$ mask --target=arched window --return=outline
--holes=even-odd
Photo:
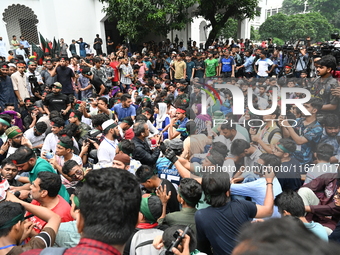
[[[32,9],[24,5],[16,4],[12,4],[14,5],[9,6],[5,10],[3,14],[3,20],[6,24],[6,27],[9,40],[11,40],[13,35],[17,35],[17,41],[22,34],[28,42],[31,43],[39,44],[39,40],[38,36],[37,27],[38,20]]]
[[[200,24],[199,28],[200,36],[200,43],[205,43],[207,39],[207,23],[204,21],[203,20]]]

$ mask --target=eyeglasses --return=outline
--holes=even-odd
[[[69,176],[72,180],[78,180],[78,177],[81,177],[83,175],[83,171],[79,169],[77,169],[73,175]]]

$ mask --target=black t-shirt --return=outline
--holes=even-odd
[[[59,112],[66,109],[68,104],[70,103],[69,98],[69,97],[64,94],[60,93],[57,95],[53,94],[55,93],[51,93],[49,94],[48,94],[43,102],[44,105],[48,107],[49,111],[51,111],[55,110]]]
[[[92,81],[91,79],[91,84],[93,85],[95,89],[97,94],[99,94],[99,93],[101,89],[101,87],[100,89],[101,85],[104,85],[104,83],[98,76],[94,74],[93,77]]]
[[[293,157],[291,157],[291,160],[287,162],[282,162],[281,166],[280,171],[275,173],[276,176],[281,185],[281,187],[283,191],[288,189],[296,191],[302,186],[301,176],[299,171],[300,167],[300,164],[298,160],[297,160]]]
[[[181,210],[179,208],[179,203],[177,199],[177,192],[174,186],[173,185],[169,180],[165,179],[161,179],[162,181],[161,186],[162,184],[162,188],[165,184],[167,190],[167,194],[170,190],[171,191],[171,195],[169,201],[168,199],[167,208],[167,213],[170,213]]]
[[[244,223],[249,222],[256,216],[257,210],[256,204],[252,202],[244,200],[234,200],[221,207],[210,207],[196,211],[195,218],[197,233],[197,241],[198,245],[197,249],[206,253],[211,253],[209,243],[213,249],[215,255],[221,255],[230,254],[236,245],[240,229]]]
[[[63,87],[61,92],[67,94],[73,94],[74,92],[72,84],[72,80],[71,78],[75,76],[74,73],[71,68],[58,66],[56,70],[57,74],[57,81],[61,83]]]

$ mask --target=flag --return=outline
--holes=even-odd
[[[35,57],[36,55],[36,61],[37,61],[39,65],[41,65],[43,60],[44,54],[44,53],[41,48],[36,45],[32,43],[32,52]]]
[[[57,55],[58,57],[59,54],[57,52],[57,42],[54,36],[53,40],[52,55],[52,57],[55,57]]]
[[[58,38],[57,48],[56,49],[58,56],[61,54],[60,47],[60,42]]]
[[[53,46],[51,41],[50,40],[47,44],[47,51],[44,52],[50,52],[48,53],[52,54],[52,48]]]
[[[39,33],[40,37],[41,47],[42,51],[45,52],[47,44],[46,40],[45,39],[41,34],[42,33]]]

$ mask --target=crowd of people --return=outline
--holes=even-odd
[[[339,173],[340,147],[340,83],[336,78],[337,60],[333,55],[315,56],[312,62],[304,62],[306,51],[305,47],[299,47],[294,63],[279,50],[271,51],[267,44],[253,49],[249,41],[223,44],[217,40],[205,50],[199,49],[194,43],[188,47],[167,40],[158,44],[144,43],[140,51],[132,52],[124,45],[105,53],[96,46],[97,53],[76,52],[66,45],[58,56],[46,53],[40,66],[26,51],[0,63],[0,164],[1,168],[0,199],[0,254],[184,254],[280,254],[283,249],[289,254],[336,254],[340,240],[340,177]],[[243,114],[233,114],[240,104],[244,110]],[[177,237],[182,245],[172,249]],[[94,43],[101,45],[102,41],[97,34]],[[311,63],[315,72],[307,71],[307,66]],[[85,44],[82,38],[75,43]]]

